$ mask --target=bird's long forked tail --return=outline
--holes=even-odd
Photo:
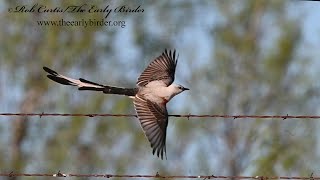
[[[93,82],[86,80],[81,78],[77,80],[77,79],[70,78],[60,74],[53,70],[47,67],[43,67],[44,70],[48,73],[47,77],[52,80],[58,83],[65,85],[77,86],[79,90],[101,91],[106,94],[114,94],[130,96],[135,96],[138,90],[137,88],[124,88],[109,86],[103,85]]]

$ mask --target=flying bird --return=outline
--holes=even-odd
[[[133,99],[134,106],[142,128],[153,150],[152,152],[163,159],[164,155],[167,159],[166,152],[166,132],[168,124],[168,114],[166,105],[173,97],[182,92],[189,89],[180,85],[173,83],[175,76],[175,72],[178,60],[178,56],[175,51],[169,51],[165,50],[162,54],[153,60],[146,68],[139,77],[136,83],[137,87],[133,88],[126,88],[103,85],[83,79],[84,78],[76,79],[70,78],[60,74],[53,70],[46,67],[42,68],[48,73],[47,77],[56,82],[65,85],[77,86],[79,90],[83,90],[100,91],[106,94],[115,94],[128,96]]]

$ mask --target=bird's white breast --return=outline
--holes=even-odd
[[[143,95],[144,98],[150,100],[150,101],[162,104],[166,104],[175,94],[172,92],[172,88],[166,86],[162,86],[161,82],[159,85],[161,86],[157,86],[156,82],[155,84],[154,82],[151,86],[147,86],[140,89],[139,94]]]

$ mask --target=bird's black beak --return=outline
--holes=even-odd
[[[188,88],[183,87],[184,92],[186,90],[191,90]]]

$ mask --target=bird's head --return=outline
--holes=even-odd
[[[177,84],[171,84],[171,85],[167,87],[166,94],[165,96],[164,96],[167,101],[168,101],[178,94],[179,94],[184,91],[186,90],[190,90],[189,89]]]
[[[186,90],[188,90],[190,89],[182,86],[183,85],[174,84],[169,85],[171,86],[173,94],[176,95]]]

